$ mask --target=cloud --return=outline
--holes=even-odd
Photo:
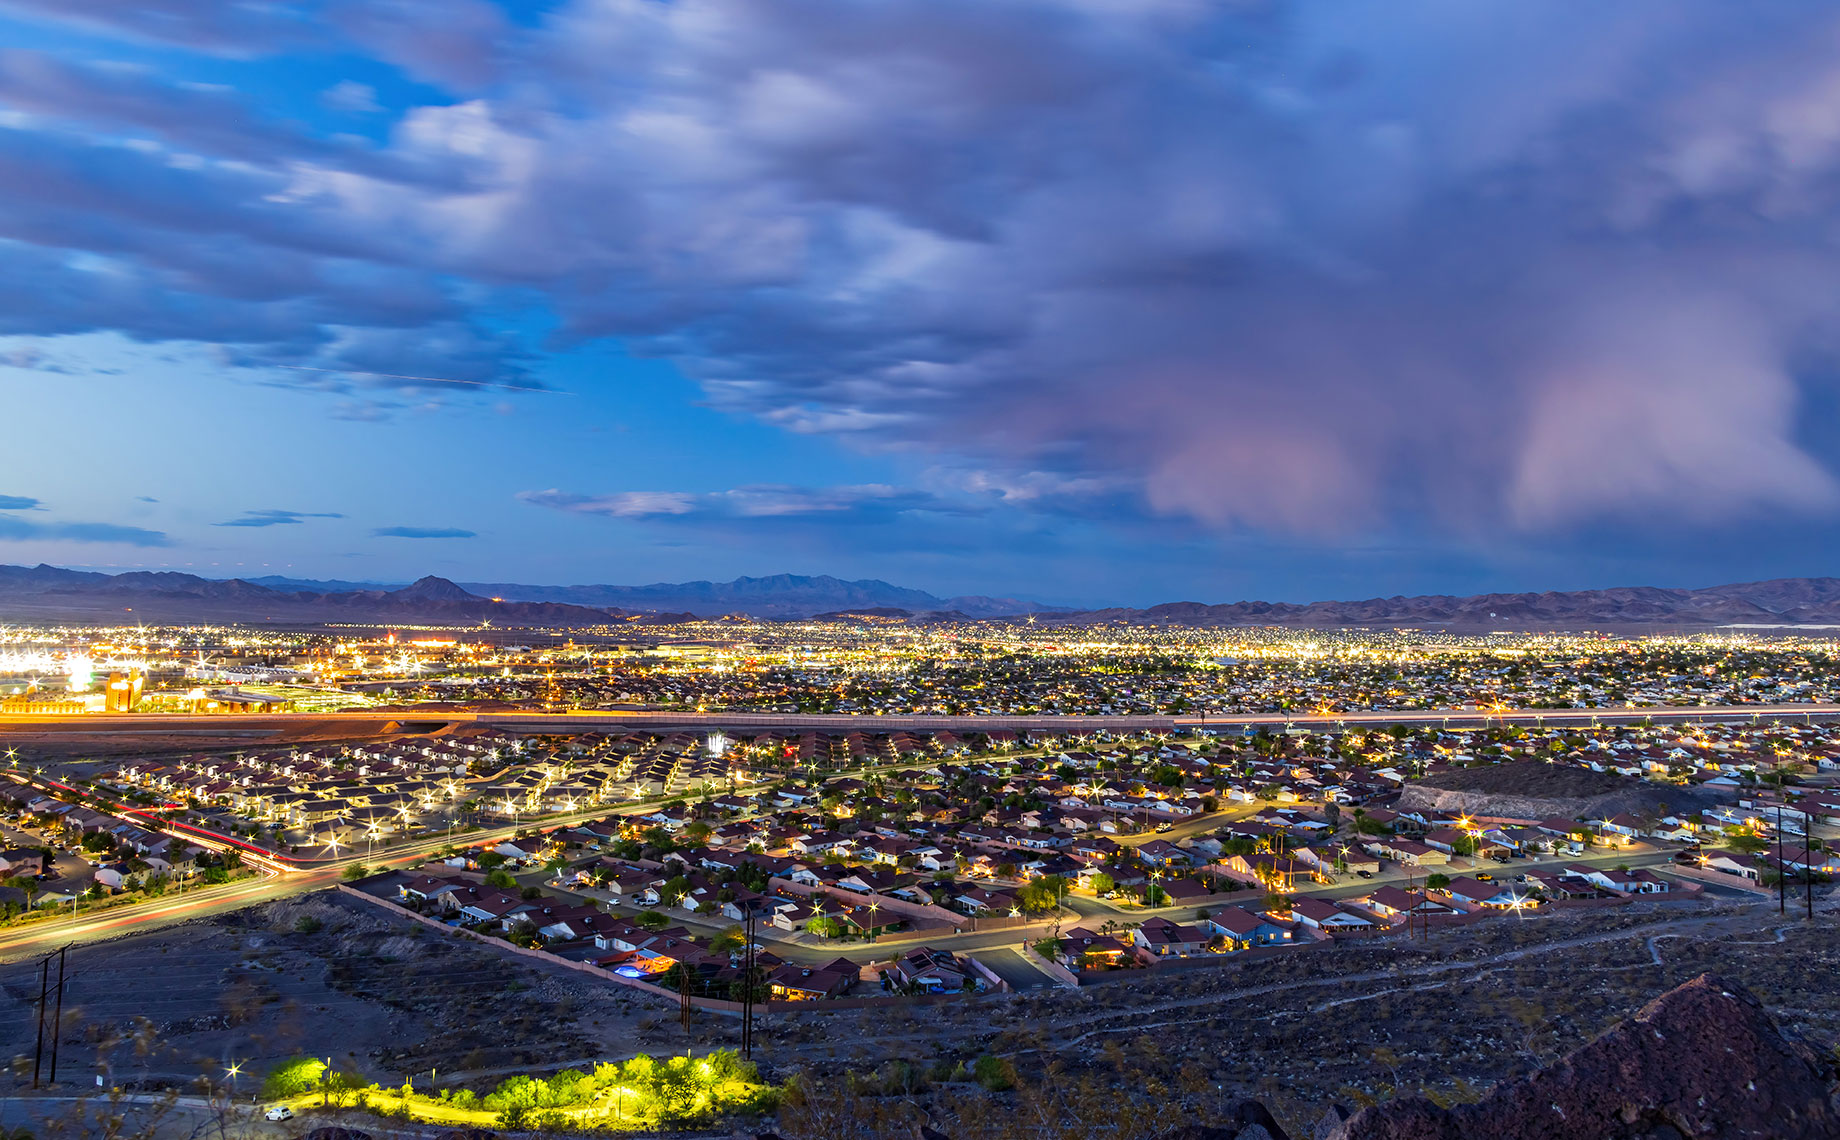
[[[476,532],[457,528],[432,528],[405,526],[392,526],[377,529],[372,532],[373,537],[390,537],[416,539],[464,539],[477,537]]]
[[[41,508],[41,503],[38,499],[29,497],[9,495],[0,495],[0,510],[32,510]]]
[[[383,110],[377,101],[375,87],[351,80],[343,80],[323,92],[320,97],[321,103],[330,109],[349,114],[373,114]]]
[[[21,112],[0,129],[0,334],[97,330],[224,345],[225,361],[337,396],[349,417],[384,415],[376,389],[525,385],[539,352],[503,316],[535,304],[553,348],[605,337],[677,363],[720,410],[981,476],[985,490],[946,494],[761,486],[717,492],[532,493],[529,501],[561,510],[656,521],[874,518],[998,504],[1014,512],[1103,511],[1120,520],[1328,539],[1383,532],[1523,543],[1623,519],[1705,527],[1736,519],[1836,516],[1835,459],[1801,430],[1812,378],[1840,370],[1840,264],[1829,222],[1840,202],[1840,133],[1832,126],[1840,13],[1820,5],[1480,9],[1430,0],[1342,5],[910,0],[840,6],[809,0],[566,0],[515,24],[490,4],[407,1],[273,4],[9,0],[9,9],[235,57],[334,45],[451,93],[400,114],[381,143],[359,145],[267,113],[244,96],[165,75],[25,52],[0,58],[0,100]]]
[[[272,509],[246,511],[243,517],[211,525],[222,527],[260,528],[281,525],[298,525],[308,519],[321,518],[340,519],[347,517],[340,513],[326,512],[306,512]]]
[[[711,493],[640,491],[586,496],[553,489],[519,493],[519,500],[565,512],[624,519],[752,520],[807,519],[860,521],[914,512],[957,514],[973,512],[974,505],[950,502],[929,492],[868,483],[863,485],[811,488],[782,485],[752,485]]]
[[[137,527],[103,523],[83,522],[43,523],[30,521],[11,516],[0,516],[0,539],[15,540],[40,540],[103,544],[116,543],[140,547],[165,547],[173,544],[165,533]]]
[[[253,4],[238,0],[137,0],[133,3],[99,0],[0,0],[0,10],[57,22],[67,22],[150,41],[172,43],[189,48],[235,56],[258,53],[286,45],[312,42],[323,38],[311,24],[311,4],[280,1]]]

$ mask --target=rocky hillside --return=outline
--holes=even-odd
[[[1428,809],[1463,812],[1471,815],[1531,819],[1589,817],[1656,810],[1693,811],[1714,805],[1718,795],[1694,788],[1659,786],[1639,779],[1535,760],[1525,760],[1504,764],[1448,770],[1407,785],[1398,802],[1402,810]]]
[[[1704,974],[1652,1001],[1633,1017],[1544,1070],[1497,1087],[1479,1102],[1445,1109],[1422,1097],[1407,1097],[1373,1106],[1324,1131],[1323,1140],[1832,1140],[1840,1134],[1833,1066],[1803,1043],[1785,1037],[1755,997],[1734,983]]]
[[[1246,1100],[1223,1105],[1213,1124],[1186,1123],[1158,1133],[1155,1140],[1833,1140],[1840,1135],[1840,1085],[1831,1059],[1783,1033],[1755,997],[1742,987],[1712,974],[1704,974],[1654,999],[1633,1016],[1548,1067],[1498,1085],[1478,1101],[1445,1108],[1424,1096],[1407,1096],[1375,1104],[1356,1113],[1333,1107],[1305,1135],[1288,1133],[1260,1101]],[[920,1140],[948,1140],[946,1135],[925,1126],[914,1131]]]

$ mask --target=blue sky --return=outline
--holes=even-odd
[[[854,0],[0,0],[0,388],[9,426],[0,473],[0,561],[347,578],[637,582],[797,571],[1077,603],[1309,598],[1722,581],[1826,572],[1840,543],[1835,187],[1840,185],[1840,13],[1817,3],[1485,7],[1449,0],[1317,5],[1176,0]]]

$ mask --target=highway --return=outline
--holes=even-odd
[[[380,732],[389,724],[417,726],[472,725],[554,732],[626,730],[805,729],[842,732],[1040,730],[1170,731],[1179,728],[1286,728],[1327,729],[1396,724],[1466,728],[1512,725],[1537,726],[1633,724],[1647,719],[1659,723],[1737,722],[1783,720],[1822,721],[1840,719],[1840,704],[1786,704],[1542,709],[1394,711],[1311,714],[1262,713],[1215,716],[1121,715],[936,715],[788,714],[587,710],[490,712],[443,709],[422,710],[206,715],[127,713],[0,715],[0,731],[63,732],[83,734],[142,733],[196,733],[208,731],[280,731],[305,725],[349,725],[355,734]]]

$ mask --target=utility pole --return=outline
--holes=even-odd
[[[44,1019],[47,1002],[49,955],[41,963],[41,989],[38,1005],[38,1015],[37,1038],[35,1049],[32,1089],[39,1089],[40,1067],[43,1049]]]
[[[1813,816],[1804,797],[1803,804],[1804,819],[1803,823],[1804,845],[1804,872],[1806,907],[1806,918],[1811,922],[1813,918],[1812,891],[1814,869],[1812,861],[1812,824]]]
[[[1780,802],[1781,790],[1779,786],[1778,791],[1779,801],[1776,807],[1776,831],[1777,835],[1779,915],[1786,914],[1786,877],[1787,869],[1784,857],[1782,826],[1782,807]]]
[[[65,977],[65,960],[67,947],[60,947],[58,954],[59,972],[52,1024],[52,1034],[50,1080],[54,1085],[57,1079],[58,1049],[61,1036],[61,1011]]]
[[[744,1059],[751,1059],[753,1036],[753,1018],[755,975],[755,952],[754,947],[756,912],[751,899],[745,901],[745,944],[743,958],[743,1015],[741,1041],[741,1054]]]

